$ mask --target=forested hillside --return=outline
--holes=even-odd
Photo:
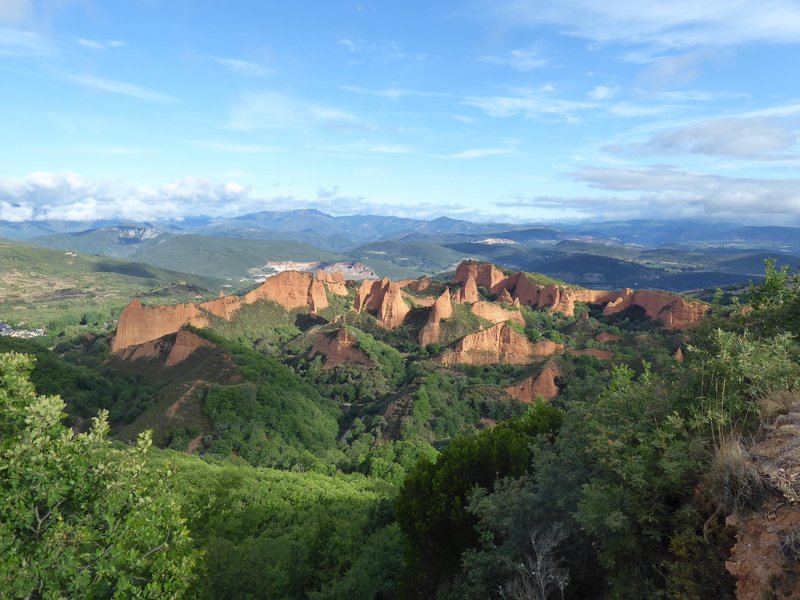
[[[327,275],[285,274],[240,295],[162,309],[133,303],[121,313],[116,336],[63,337],[56,344],[1,338],[0,422],[0,495],[9,509],[0,514],[0,586],[13,597],[382,598],[727,598],[778,596],[797,593],[800,463],[790,439],[800,405],[800,279],[768,260],[764,282],[730,303],[720,293],[710,305],[666,292],[586,290],[536,275],[504,271],[483,263],[464,263],[449,277],[351,283]],[[768,564],[755,569],[754,539]]]

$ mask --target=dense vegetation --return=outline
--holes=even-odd
[[[688,335],[665,332],[632,315],[603,319],[587,313],[583,318],[522,310],[528,339],[553,339],[575,349],[595,348],[598,330],[618,337],[611,362],[584,355],[559,357],[562,393],[551,403],[529,407],[508,400],[502,389],[537,371],[542,365],[475,365],[444,369],[433,358],[437,350],[414,348],[414,330],[388,332],[374,326],[366,315],[345,326],[373,366],[323,367],[321,359],[308,356],[313,336],[305,333],[321,330],[298,314],[246,312],[242,323],[221,324],[213,331],[195,332],[213,343],[231,372],[212,374],[199,396],[197,429],[172,436],[172,447],[183,449],[189,436],[202,438],[199,456],[151,448],[145,435],[134,448],[123,448],[108,441],[105,412],[86,434],[74,434],[62,424],[58,399],[36,396],[28,379],[30,361],[17,354],[2,355],[3,380],[0,386],[0,493],[8,509],[0,513],[0,586],[14,598],[54,590],[53,597],[313,598],[733,598],[733,581],[725,569],[733,531],[725,524],[725,516],[757,511],[764,498],[781,493],[753,468],[746,449],[761,427],[800,399],[800,279],[768,262],[764,282],[752,287],[745,299],[753,308],[714,303],[714,315]],[[40,393],[63,393],[69,424],[82,423],[100,408],[118,412],[111,425],[121,426],[126,417],[116,406],[140,395],[147,411],[166,387],[154,362],[149,382],[134,371],[112,370],[102,341],[65,341],[54,352],[41,345],[5,340],[3,348],[35,354],[38,366],[29,375]],[[468,331],[477,324],[458,318],[450,326]],[[262,321],[259,330],[248,335],[245,323]],[[676,362],[674,348],[683,346],[685,362]]]

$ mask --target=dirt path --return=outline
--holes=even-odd
[[[204,380],[197,380],[190,385],[188,389],[184,392],[178,400],[177,400],[167,409],[166,414],[168,418],[174,418],[182,405],[192,396],[199,386],[208,386],[211,384]]]

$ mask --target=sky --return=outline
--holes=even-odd
[[[229,216],[258,211],[316,208],[332,214],[375,214],[532,222],[642,218],[691,218],[759,224],[800,225],[800,0],[503,0],[465,1],[225,0],[0,0],[0,221],[39,219],[158,221],[202,215]]]

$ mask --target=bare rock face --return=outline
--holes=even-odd
[[[737,528],[737,541],[732,550],[730,560],[726,562],[726,568],[737,581],[736,588],[736,600],[761,600],[765,598],[778,598],[790,600],[800,600],[800,579],[798,575],[797,563],[783,556],[781,550],[781,539],[795,532],[800,524],[800,514],[795,506],[782,506],[769,516],[761,513],[742,520],[729,516],[727,524]]]
[[[511,321],[522,326],[526,325],[524,319],[518,310],[506,310],[494,303],[483,301],[479,301],[474,303],[471,307],[473,314],[488,320],[495,324],[507,321]]]
[[[206,327],[209,323],[203,312],[195,304],[181,304],[169,306],[156,306],[152,307],[144,306],[137,300],[133,300],[122,312],[119,317],[117,331],[111,345],[112,352],[117,352],[130,346],[153,340],[177,331],[182,327],[187,324],[197,327]]]
[[[675,360],[679,363],[683,363],[685,359],[684,354],[681,348],[679,346],[676,351],[674,355]]]
[[[401,285],[386,278],[380,280],[363,282],[356,296],[354,303],[354,309],[358,312],[366,311],[377,314],[378,323],[390,330],[401,325],[410,309],[404,300]]]
[[[357,340],[342,327],[332,336],[328,333],[319,333],[309,354],[309,358],[313,358],[316,354],[321,354],[324,358],[324,367],[329,369],[342,364],[372,366],[373,364],[357,344]]]
[[[498,297],[498,301],[502,303],[513,304],[514,300],[510,294],[507,289],[503,289]]]
[[[378,322],[388,329],[394,329],[402,324],[406,316],[411,310],[404,300],[400,284],[392,283],[385,294],[378,313]]]
[[[265,280],[263,284],[245,296],[244,303],[250,304],[259,300],[269,300],[279,304],[289,310],[307,307],[314,313],[328,307],[328,303],[323,283],[315,279],[309,272],[284,271]]]
[[[441,332],[441,320],[452,318],[453,312],[449,288],[447,288],[436,300],[433,305],[426,324],[421,330],[419,336],[419,344],[424,347],[432,343],[439,343]]]
[[[200,308],[218,317],[230,320],[237,311],[239,310],[243,303],[241,298],[236,296],[226,296],[220,292],[220,298],[200,304]]]
[[[546,400],[550,400],[556,397],[560,392],[554,379],[560,375],[560,371],[554,363],[549,362],[538,376],[529,378],[517,385],[506,388],[508,395],[521,402],[528,404],[532,404],[540,397]]]
[[[634,291],[626,288],[609,300],[603,311],[603,315],[607,316],[621,312],[632,306],[642,307],[649,318],[660,321],[666,329],[682,329],[697,325],[710,309],[709,305],[696,301],[689,302],[677,294],[660,291],[646,290]]]
[[[130,346],[137,345],[179,331],[185,324],[201,328],[209,326],[209,314],[230,320],[243,304],[249,304],[262,300],[268,300],[278,303],[288,310],[306,308],[315,313],[327,307],[328,303],[324,283],[317,280],[309,273],[287,271],[269,278],[259,287],[247,294],[244,298],[220,294],[219,298],[199,304],[181,304],[169,306],[144,306],[136,299],[122,311],[118,323],[117,332],[112,342],[111,349],[116,353]]]
[[[525,336],[511,328],[508,323],[500,323],[488,329],[465,336],[456,345],[454,350],[443,355],[440,360],[444,365],[467,364],[495,364],[499,363],[518,364],[527,364],[534,356],[547,356],[560,351],[564,347],[549,341],[545,341],[531,344]]]
[[[419,279],[415,280],[406,286],[412,291],[416,293],[422,293],[428,289],[432,281],[429,277],[425,276]]]
[[[348,292],[346,287],[343,273],[339,272],[330,273],[323,271],[318,271],[316,274],[317,281],[323,282],[326,288],[333,294],[341,296],[347,296]]]
[[[170,351],[166,361],[167,366],[173,366],[182,362],[198,349],[204,347],[214,347],[214,344],[189,331],[181,330],[177,333],[175,341]]]
[[[457,268],[454,282],[459,283],[464,283],[469,279],[473,279],[477,285],[485,287],[491,294],[498,294],[505,288],[504,283],[506,276],[503,272],[493,265],[489,263],[482,263],[467,261],[460,263]]]
[[[468,277],[462,284],[461,288],[457,294],[456,300],[459,304],[479,302],[480,298],[476,281],[473,277]]]

